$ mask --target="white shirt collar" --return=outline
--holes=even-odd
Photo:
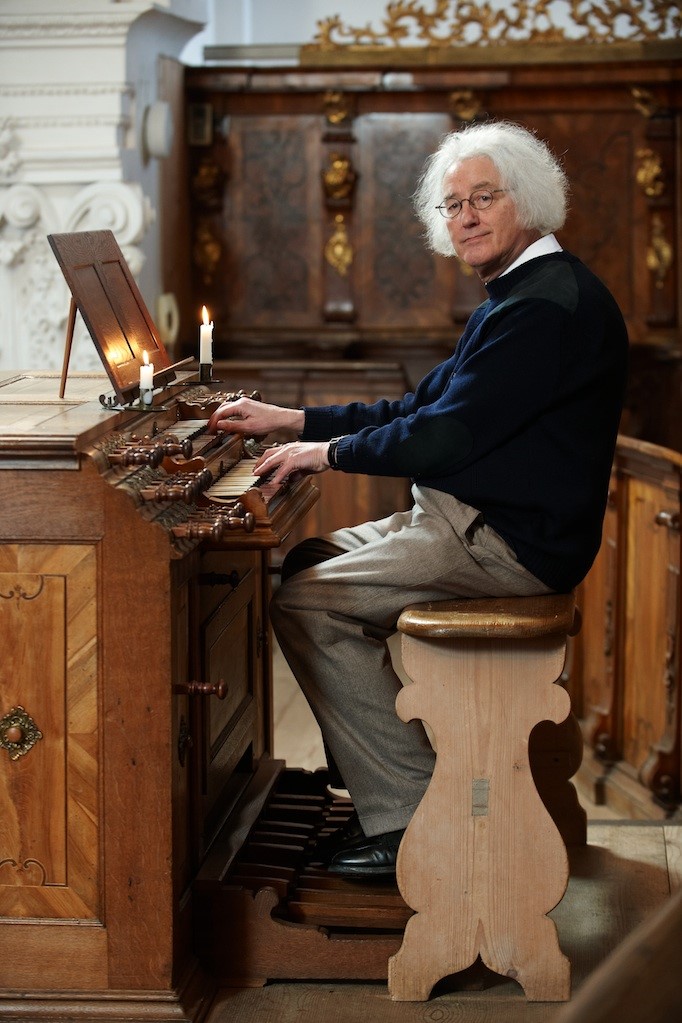
[[[536,257],[556,252],[562,251],[562,247],[558,242],[554,234],[548,234],[529,245],[521,254],[500,276],[504,276],[527,261]]]

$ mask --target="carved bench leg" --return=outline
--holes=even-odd
[[[438,757],[431,783],[406,832],[398,855],[397,878],[402,897],[415,911],[406,928],[402,947],[389,962],[389,993],[394,1000],[425,1000],[438,979],[467,968],[479,955],[492,970],[518,980],[530,1000],[564,1001],[570,994],[570,964],[559,948],[555,924],[546,916],[563,897],[569,876],[565,844],[537,791],[530,770],[528,746],[531,731],[539,720],[563,721],[571,710],[569,696],[556,684],[566,651],[563,637],[504,640],[488,639],[443,640],[403,636],[403,660],[407,674],[415,681],[398,696],[397,709],[403,721],[419,717],[432,728]]]

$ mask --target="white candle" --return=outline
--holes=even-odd
[[[202,308],[202,317],[203,321],[200,327],[200,364],[207,365],[212,365],[213,361],[212,346],[213,321],[209,322],[208,311],[204,305]]]
[[[144,403],[151,404],[154,384],[153,382],[154,370],[154,365],[149,362],[147,351],[143,352],[144,363],[140,367],[140,378],[139,385],[141,397]]]

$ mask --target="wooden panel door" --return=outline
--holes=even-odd
[[[12,638],[0,659],[0,735],[0,798],[0,915],[27,922],[0,930],[0,985],[18,987],[35,983],[36,955],[40,955],[42,979],[46,986],[81,988],[103,984],[101,953],[104,946],[100,820],[100,738],[98,712],[97,557],[94,545],[4,545],[0,546],[0,635]],[[50,929],[35,926],[46,919],[63,925]]]

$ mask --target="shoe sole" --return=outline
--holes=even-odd
[[[371,879],[377,877],[382,877],[395,876],[396,872],[396,867],[358,868],[349,867],[339,868],[331,865],[327,868],[329,873],[335,874],[339,876],[344,876]]]

